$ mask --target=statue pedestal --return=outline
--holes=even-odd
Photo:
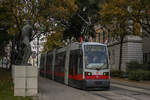
[[[14,96],[37,96],[38,92],[38,69],[39,68],[28,65],[13,65],[12,68],[12,75],[14,86]]]

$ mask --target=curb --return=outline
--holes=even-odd
[[[124,80],[124,79],[114,79],[114,78],[111,78],[111,83],[120,84],[121,85],[129,86],[129,87],[136,87],[137,88],[147,89],[147,90],[150,90],[150,81],[148,83],[144,83],[144,81],[143,82],[139,82],[137,81],[137,82],[136,81],[133,81],[133,82],[128,80]],[[148,84],[149,83],[149,84]]]

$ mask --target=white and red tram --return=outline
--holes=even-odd
[[[108,65],[109,60],[107,46],[103,44],[99,43],[91,42],[84,42],[82,43],[74,43],[70,44],[67,46],[62,48],[56,49],[50,52],[45,53],[41,55],[40,68],[40,75],[48,78],[65,84],[74,87],[84,89],[100,89],[104,88],[109,89],[110,87],[110,76],[109,63]]]

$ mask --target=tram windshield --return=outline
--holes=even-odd
[[[84,48],[85,63],[85,68],[90,69],[94,69],[99,70],[108,68],[108,64],[107,55],[106,46],[100,45],[85,45]]]

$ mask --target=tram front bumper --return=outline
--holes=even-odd
[[[84,80],[84,87],[87,88],[109,88],[110,86],[110,80]]]

